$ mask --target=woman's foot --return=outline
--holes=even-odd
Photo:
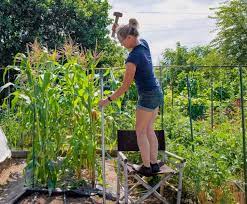
[[[151,167],[147,167],[143,165],[141,166],[137,169],[137,171],[138,173],[144,176],[148,177],[152,176],[152,171]]]
[[[158,173],[160,171],[160,167],[158,163],[152,164],[151,162],[150,164],[153,175],[154,173]]]

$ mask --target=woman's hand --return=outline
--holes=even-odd
[[[115,23],[114,23],[112,27],[112,30],[115,34],[117,29],[117,28],[119,25]]]
[[[104,107],[106,106],[111,102],[107,99],[101,99],[98,104],[99,106],[100,107]]]

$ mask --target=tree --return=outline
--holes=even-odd
[[[187,76],[189,76],[190,88],[190,93],[193,100],[191,108],[192,108],[192,118],[195,119],[204,116],[205,111],[208,106],[213,110],[215,104],[220,104],[224,103],[229,104],[227,101],[236,100],[236,95],[239,95],[239,88],[238,73],[236,69],[219,68],[221,65],[225,65],[231,62],[218,50],[208,45],[206,46],[197,46],[189,49],[179,44],[178,43],[176,49],[166,49],[163,54],[164,58],[163,64],[168,65],[177,65],[169,68],[170,69],[165,69],[165,74],[166,78],[163,78],[163,85],[170,87],[171,93],[171,101],[178,101],[173,99],[180,96],[180,101],[184,100],[184,104],[186,104],[188,91],[187,88]],[[204,66],[208,66],[207,68],[196,69],[198,65]],[[181,65],[186,66],[191,70],[188,73],[188,69],[180,68]],[[209,66],[219,66],[218,68],[212,68]]]
[[[187,54],[188,52],[186,47],[185,46],[181,46],[180,42],[177,42],[176,45],[176,50],[170,49],[169,48],[164,50],[163,54],[163,58],[162,63],[166,65],[186,65],[187,58]]]
[[[176,65],[176,67],[171,67],[167,72],[167,79],[164,79],[163,84],[169,84],[173,93],[181,94],[183,91],[187,92],[186,83],[186,77],[188,73],[189,68],[192,72],[194,77],[191,81],[191,96],[197,97],[198,93],[198,83],[200,82],[202,86],[208,87],[208,79],[215,78],[219,76],[221,72],[217,69],[210,69],[204,68],[199,72],[195,72],[198,65],[201,66],[207,65],[208,66],[215,66],[224,64],[224,59],[222,55],[215,49],[209,46],[210,45],[204,46],[199,46],[193,47],[189,49],[183,45],[182,47],[180,43],[177,43],[176,49],[166,49],[163,53],[163,65]],[[188,66],[188,69],[180,69],[180,65],[184,66]]]
[[[108,17],[108,11],[110,6],[106,0],[103,1],[99,0],[40,0],[2,0],[0,3],[1,12],[0,13],[0,65],[5,66],[11,63],[14,55],[18,52],[25,52],[27,43],[33,42],[37,38],[43,44],[52,49],[61,46],[66,38],[71,37],[76,42],[87,48],[95,48],[96,42],[102,48],[107,41],[106,35],[108,34],[107,26],[109,25],[111,21]]]
[[[246,64],[247,62],[247,23],[247,5],[246,1],[236,0],[231,0],[233,1],[228,1],[223,4],[219,7],[215,9],[215,16],[211,18],[215,18],[217,22],[216,23],[218,32],[216,37],[213,42],[213,45],[225,55],[229,59],[234,63],[241,64]]]
[[[1,0],[0,5],[0,68],[12,64],[13,58],[19,52],[26,53],[26,44],[32,43],[37,39],[42,45],[46,46],[50,49],[59,49],[64,43],[66,39],[71,38],[74,42],[87,49],[95,49],[97,46],[97,50],[106,52],[104,59],[104,63],[111,65],[122,60],[123,52],[107,35],[109,32],[107,28],[111,21],[108,17],[108,13],[110,6],[107,0]],[[3,84],[2,80],[3,76],[3,68],[0,72],[0,86]],[[0,93],[0,99],[5,95]],[[11,77],[12,81],[14,77],[12,72]]]

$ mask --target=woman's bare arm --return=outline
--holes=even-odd
[[[129,88],[134,79],[135,74],[136,70],[136,65],[132,63],[128,62],[127,64],[126,62],[126,69],[123,82],[121,86],[110,96],[112,100],[115,100],[127,91]]]
[[[111,100],[115,100],[127,91],[129,88],[134,79],[135,74],[136,70],[136,65],[132,63],[128,62],[127,64],[126,62],[126,69],[122,85],[110,96]],[[100,106],[105,106],[110,102],[107,97],[106,99],[104,99],[100,100],[99,105]]]

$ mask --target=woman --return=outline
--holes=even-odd
[[[158,147],[158,143],[153,126],[158,113],[158,108],[163,102],[163,95],[158,82],[154,74],[149,46],[145,40],[138,38],[139,34],[138,29],[138,22],[134,19],[130,19],[129,24],[118,27],[117,25],[113,24],[113,31],[117,30],[117,37],[122,46],[130,50],[131,50],[125,62],[126,68],[124,79],[122,85],[111,95],[99,102],[99,106],[103,107],[109,104],[110,102],[115,100],[128,90],[133,80],[135,80],[138,92],[138,101],[136,109],[136,123],[135,130],[136,132],[138,145],[140,150],[143,163],[138,170],[139,173],[145,176],[150,176],[154,173],[159,172],[159,166],[157,163]]]

